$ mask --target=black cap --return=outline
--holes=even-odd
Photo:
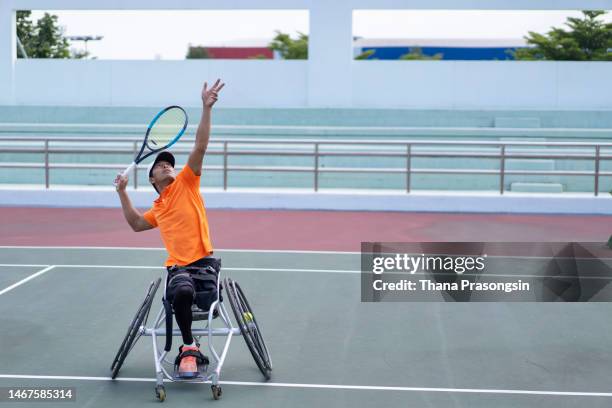
[[[158,154],[153,162],[149,165],[148,172],[148,178],[152,177],[152,172],[154,165],[160,161],[165,161],[170,163],[173,168],[175,165],[175,159],[173,155],[169,152],[167,151],[163,151]]]

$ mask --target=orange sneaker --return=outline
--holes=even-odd
[[[178,376],[184,378],[192,378],[197,377],[199,373],[197,357],[201,356],[198,346],[181,346],[181,352],[179,356],[180,360],[178,371]]]

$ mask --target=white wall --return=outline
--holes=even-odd
[[[612,63],[602,62],[538,62],[516,61],[355,61],[352,70],[352,107],[450,108],[461,109],[481,108],[522,109],[612,109]]]
[[[292,0],[88,0],[0,0],[0,104],[55,105],[148,106],[168,103],[170,97],[183,105],[198,105],[197,95],[203,79],[220,76],[229,84],[218,106],[235,107],[361,107],[467,108],[612,109],[612,96],[610,80],[611,63],[451,62],[352,61],[352,12],[356,9],[468,9],[507,10],[612,9],[612,0]],[[14,11],[18,9],[74,10],[151,9],[303,9],[309,11],[309,61],[88,61],[16,60]]]
[[[231,107],[301,107],[306,105],[307,66],[303,61],[246,60],[166,61],[102,61],[88,60],[18,59],[16,66],[16,103],[26,105],[78,105],[101,106],[156,106],[173,103],[197,107],[203,81],[221,77],[227,84],[218,106]]]
[[[199,103],[199,94],[203,80],[221,77],[228,83],[219,107],[275,107],[288,108],[325,106],[325,99],[318,104],[309,103],[309,82],[314,81],[313,87],[323,86],[310,76],[306,61],[234,60],[160,61],[20,60],[16,62],[15,98],[17,104],[28,105],[151,106],[173,103],[196,107]],[[349,70],[348,89],[342,89],[344,102],[338,106],[365,108],[536,109],[612,109],[612,63],[485,61],[481,62],[459,61],[353,61]],[[326,84],[329,93],[340,92],[333,84]],[[321,91],[317,97],[325,98]]]
[[[605,215],[612,216],[612,208],[609,204],[609,198],[602,195],[597,197],[578,194],[505,193],[503,196],[495,193],[435,192],[423,192],[407,194],[403,192],[378,192],[373,195],[371,190],[324,190],[316,193],[297,189],[262,189],[254,191],[203,189],[207,208],[239,209],[311,210],[372,211],[398,211],[413,212],[417,211],[438,212],[479,213],[570,214]],[[114,190],[109,188],[85,189],[66,187],[53,187],[49,189],[34,187],[11,188],[8,184],[2,188],[0,196],[0,206],[82,208],[117,208],[121,205]],[[152,189],[148,188],[129,192],[133,204],[140,208],[149,208],[156,196]]]
[[[16,30],[16,12],[10,6],[8,2],[4,1],[0,1],[0,104],[8,104],[14,101],[14,80],[15,70],[16,48],[15,34]]]

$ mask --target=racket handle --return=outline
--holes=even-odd
[[[122,177],[124,177],[128,175],[133,169],[137,164],[134,162],[132,162],[121,174]],[[116,187],[117,187],[117,183],[115,182],[112,184]]]
[[[133,169],[136,165],[136,164],[137,163],[133,162],[122,172],[122,176],[125,176],[129,174]]]

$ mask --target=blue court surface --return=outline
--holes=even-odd
[[[224,393],[221,401],[213,401],[208,384],[166,383],[167,398],[164,403],[179,407],[206,404],[228,407],[300,407],[323,406],[346,407],[608,407],[612,405],[612,305],[605,303],[364,303],[360,302],[359,253],[219,250],[215,255],[223,259],[223,275],[237,280],[244,289],[260,323],[274,364],[272,379],[265,383],[241,337],[234,337],[221,377]],[[164,250],[153,249],[1,247],[0,258],[0,387],[75,387],[77,402],[47,403],[43,406],[77,406],[81,407],[138,406],[157,404],[151,338],[142,336],[128,356],[117,380],[110,380],[109,367],[130,322],[150,282],[163,274]],[[155,314],[161,306],[159,291],[150,313]],[[173,340],[173,359],[180,339]]]

